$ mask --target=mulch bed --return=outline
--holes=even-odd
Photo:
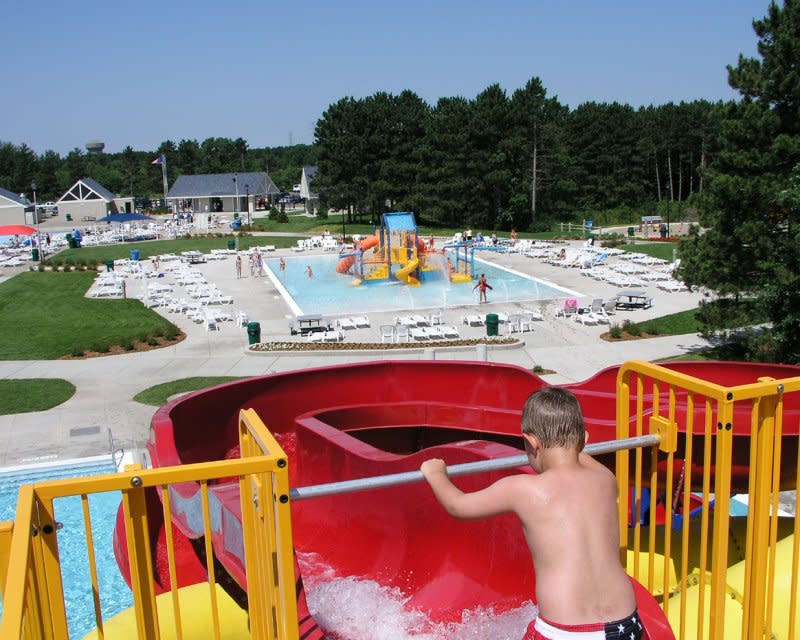
[[[100,352],[89,350],[85,350],[82,356],[78,356],[71,354],[60,357],[61,360],[81,360],[91,358],[117,355],[129,353],[148,351],[171,346],[183,341],[186,337],[185,333],[181,332],[175,339],[169,340],[163,337],[156,337],[152,339],[157,343],[152,345],[145,341],[145,342],[135,340],[131,341],[131,349],[126,349],[119,345],[110,346],[108,352]]]

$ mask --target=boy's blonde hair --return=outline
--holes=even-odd
[[[573,448],[581,452],[585,443],[585,429],[580,406],[575,396],[568,390],[557,387],[546,387],[532,394],[527,400],[522,413],[522,432],[535,436],[544,448],[561,447]]]

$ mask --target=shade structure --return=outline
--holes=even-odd
[[[155,219],[146,215],[138,213],[119,213],[117,214],[110,214],[97,220],[96,222],[106,222],[125,223],[143,221],[155,221]]]
[[[34,235],[37,231],[35,227],[24,225],[0,225],[0,236],[17,235]]]

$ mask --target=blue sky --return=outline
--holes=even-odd
[[[768,0],[675,0],[665,3],[648,0],[516,0],[297,1],[155,2],[3,0],[3,53],[0,60],[4,89],[0,109],[0,142],[25,143],[39,153],[51,148],[62,155],[94,138],[105,142],[107,152],[120,152],[127,144],[138,150],[153,150],[165,139],[245,138],[252,148],[312,142],[315,123],[329,105],[345,96],[363,97],[381,91],[412,90],[431,105],[444,96],[473,97],[494,82],[509,94],[537,75],[552,96],[573,107],[587,101],[622,102],[636,106],[702,98],[712,100],[736,98],[727,84],[726,64],[735,64],[740,53],[755,57],[757,42],[750,23],[766,14]]]

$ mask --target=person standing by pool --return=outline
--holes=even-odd
[[[478,281],[472,290],[479,289],[479,303],[488,303],[487,294],[487,289],[493,290],[493,286],[489,285],[486,279],[485,274],[482,273]]]
[[[313,271],[311,266],[309,265],[308,264],[306,271],[307,275],[309,279],[313,278]]]
[[[242,277],[242,260],[240,255],[236,256],[235,264],[235,268],[236,278],[239,279]]]
[[[279,264],[279,268],[282,276],[285,275],[286,268],[286,264],[284,258],[280,256]]]

